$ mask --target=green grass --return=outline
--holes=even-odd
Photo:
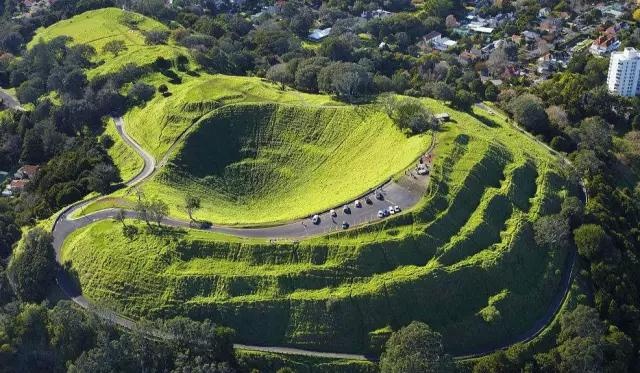
[[[541,215],[557,211],[562,198],[572,191],[555,159],[548,151],[495,116],[474,109],[474,116],[453,110],[436,101],[424,100],[436,112],[448,111],[454,119],[437,134],[436,160],[429,191],[413,212],[356,230],[303,241],[272,244],[193,232],[142,233],[131,242],[124,238],[117,223],[99,222],[73,234],[62,251],[78,270],[85,295],[131,316],[166,317],[181,314],[196,318],[209,318],[236,329],[241,342],[278,345],[287,344],[305,348],[365,352],[375,331],[391,326],[394,330],[414,320],[423,320],[442,333],[450,352],[455,353],[496,343],[526,330],[543,314],[557,290],[567,252],[536,247],[531,223]],[[234,148],[249,152],[255,133],[266,134],[258,138],[269,140],[270,129],[283,127],[295,155],[301,138],[317,131],[324,135],[322,126],[303,126],[304,121],[287,120],[293,112],[296,119],[345,112],[371,109],[366,107],[337,109],[295,108],[285,105],[243,105],[223,108],[197,124],[177,149],[171,165],[171,178],[188,168],[190,175],[204,175],[237,163],[243,168],[247,164]],[[252,185],[226,185],[223,179],[208,192],[249,190],[253,194],[263,188]],[[282,153],[275,150],[255,158],[282,159]],[[235,121],[239,109],[251,111],[242,118],[259,117],[245,121]],[[203,153],[199,144],[210,144],[209,154]],[[382,125],[380,120],[373,120],[365,126]],[[239,145],[230,144],[230,139],[243,140]],[[161,173],[151,185],[160,184]],[[193,159],[207,160],[194,166]],[[349,130],[359,127],[351,120]],[[263,187],[272,188],[268,178]]]
[[[326,95],[313,95],[291,90],[280,90],[273,84],[254,77],[242,77],[204,74],[198,77],[183,75],[181,84],[167,84],[171,93],[169,97],[158,95],[144,107],[134,108],[125,117],[127,131],[136,141],[158,159],[162,158],[182,133],[186,131],[203,116],[224,105],[238,103],[267,103],[299,104],[305,106],[330,106],[343,105]],[[152,83],[160,77],[156,76],[151,78]]]
[[[108,119],[103,136],[104,135],[108,135],[115,143],[108,149],[108,153],[111,157],[115,165],[119,170],[121,179],[126,182],[138,174],[142,170],[144,163],[141,157],[130,147],[124,142],[117,132],[115,125],[112,119]]]
[[[180,55],[189,56],[189,52],[184,48],[172,44],[149,46],[144,43],[143,31],[156,30],[169,30],[166,26],[159,22],[139,14],[130,12],[139,22],[136,29],[132,29],[121,22],[121,18],[126,12],[117,8],[105,8],[86,12],[63,21],[58,22],[51,26],[38,29],[33,39],[28,45],[29,48],[41,40],[47,41],[59,36],[68,36],[72,38],[72,42],[78,44],[88,44],[94,47],[97,53],[96,62],[97,66],[88,72],[89,78],[108,73],[116,72],[129,62],[139,66],[146,66],[152,63],[160,56],[170,60]],[[116,56],[102,51],[102,47],[108,42],[114,40],[123,40],[128,49]]]
[[[213,112],[197,123],[176,150],[166,167],[151,181],[143,185],[142,189],[147,197],[162,197],[171,207],[171,215],[188,218],[182,208],[184,195],[189,193],[202,198],[202,207],[197,217],[224,224],[250,224],[269,223],[307,216],[349,201],[406,168],[427,149],[431,140],[429,135],[423,135],[408,137],[398,130],[387,115],[366,107],[306,107],[270,104],[228,105]]]

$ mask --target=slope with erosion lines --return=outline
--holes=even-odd
[[[106,301],[129,316],[148,315],[163,317],[182,314],[197,318],[210,318],[236,329],[241,342],[265,345],[286,345],[317,350],[359,352],[368,351],[372,334],[388,325],[397,328],[413,320],[423,320],[441,332],[450,351],[457,355],[491,348],[526,332],[544,315],[562,283],[561,274],[568,256],[566,252],[536,247],[530,222],[542,214],[557,211],[559,200],[572,191],[550,155],[518,136],[513,137],[505,123],[498,123],[498,130],[488,129],[465,114],[453,113],[454,123],[443,128],[435,151],[438,158],[432,179],[432,189],[415,212],[358,230],[295,243],[283,242],[278,244],[227,239],[199,233],[173,231],[165,235],[140,234],[133,243],[125,239],[115,223],[101,222],[78,231],[66,242],[63,253],[78,269],[85,294],[96,301]]]
[[[409,167],[429,146],[432,137],[427,134],[408,137],[396,128],[387,115],[368,107],[304,107],[281,104],[231,104],[215,110],[196,123],[170,157],[167,165],[151,180],[141,187],[147,197],[160,197],[170,204],[172,216],[187,218],[186,213],[178,207],[182,204],[182,196],[189,193],[201,197],[202,207],[197,214],[198,218],[212,221],[217,224],[270,224],[308,216],[351,201],[375,186],[382,184],[392,176]]]
[[[171,60],[180,55],[191,56],[186,48],[170,43],[166,45],[146,45],[143,31],[158,30],[168,31],[167,27],[161,23],[137,13],[124,11],[117,8],[104,8],[86,12],[75,16],[69,19],[60,21],[46,28],[39,28],[27,47],[30,48],[40,41],[48,41],[56,37],[65,36],[72,38],[72,44],[87,44],[93,46],[97,52],[96,61],[96,66],[87,72],[89,79],[104,74],[118,72],[124,65],[133,64],[137,66],[147,66],[153,63],[159,57]],[[115,55],[102,51],[104,44],[115,40],[123,41],[127,49]],[[122,20],[126,14],[137,22],[133,27],[126,25]]]
[[[289,90],[279,90],[272,84],[255,77],[247,77],[203,74],[197,77],[182,76],[182,82],[178,84],[167,83],[171,95],[167,97],[157,95],[143,107],[135,108],[126,114],[127,131],[134,139],[158,159],[162,158],[182,133],[186,131],[202,117],[215,109],[228,104],[241,103],[270,103],[297,104],[304,107],[315,107],[322,106],[331,107],[344,106],[327,95],[310,94]]]

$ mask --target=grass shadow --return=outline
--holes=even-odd
[[[79,274],[75,268],[73,268],[73,263],[69,260],[64,262],[62,266],[59,267],[57,277],[59,285],[69,297],[76,297],[82,295],[82,290],[80,281]]]
[[[488,127],[492,128],[496,128],[500,125],[495,121],[491,119],[474,113],[470,113],[470,115]]]

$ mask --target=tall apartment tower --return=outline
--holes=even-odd
[[[640,53],[634,48],[626,48],[622,52],[612,52],[608,72],[607,84],[609,92],[615,94],[622,96],[633,96],[640,95]]]

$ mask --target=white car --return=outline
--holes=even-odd
[[[336,217],[337,215],[336,211],[333,209],[330,210],[330,214],[332,217]]]
[[[399,213],[401,210],[399,206],[397,205],[395,206],[394,207],[394,211],[397,213]]]
[[[428,174],[428,169],[424,164],[420,164],[420,165],[417,170],[417,173],[420,175],[424,175]]]
[[[377,214],[378,218],[384,218],[384,216],[385,216],[383,211],[381,210],[379,210]]]
[[[314,214],[311,220],[313,224],[319,224],[320,220],[320,219],[319,215],[316,214],[315,216]]]
[[[389,206],[388,210],[391,215],[395,214],[395,210],[393,206]]]
[[[355,200],[354,204],[356,208],[361,208],[362,206],[361,202],[359,201],[361,200]]]

